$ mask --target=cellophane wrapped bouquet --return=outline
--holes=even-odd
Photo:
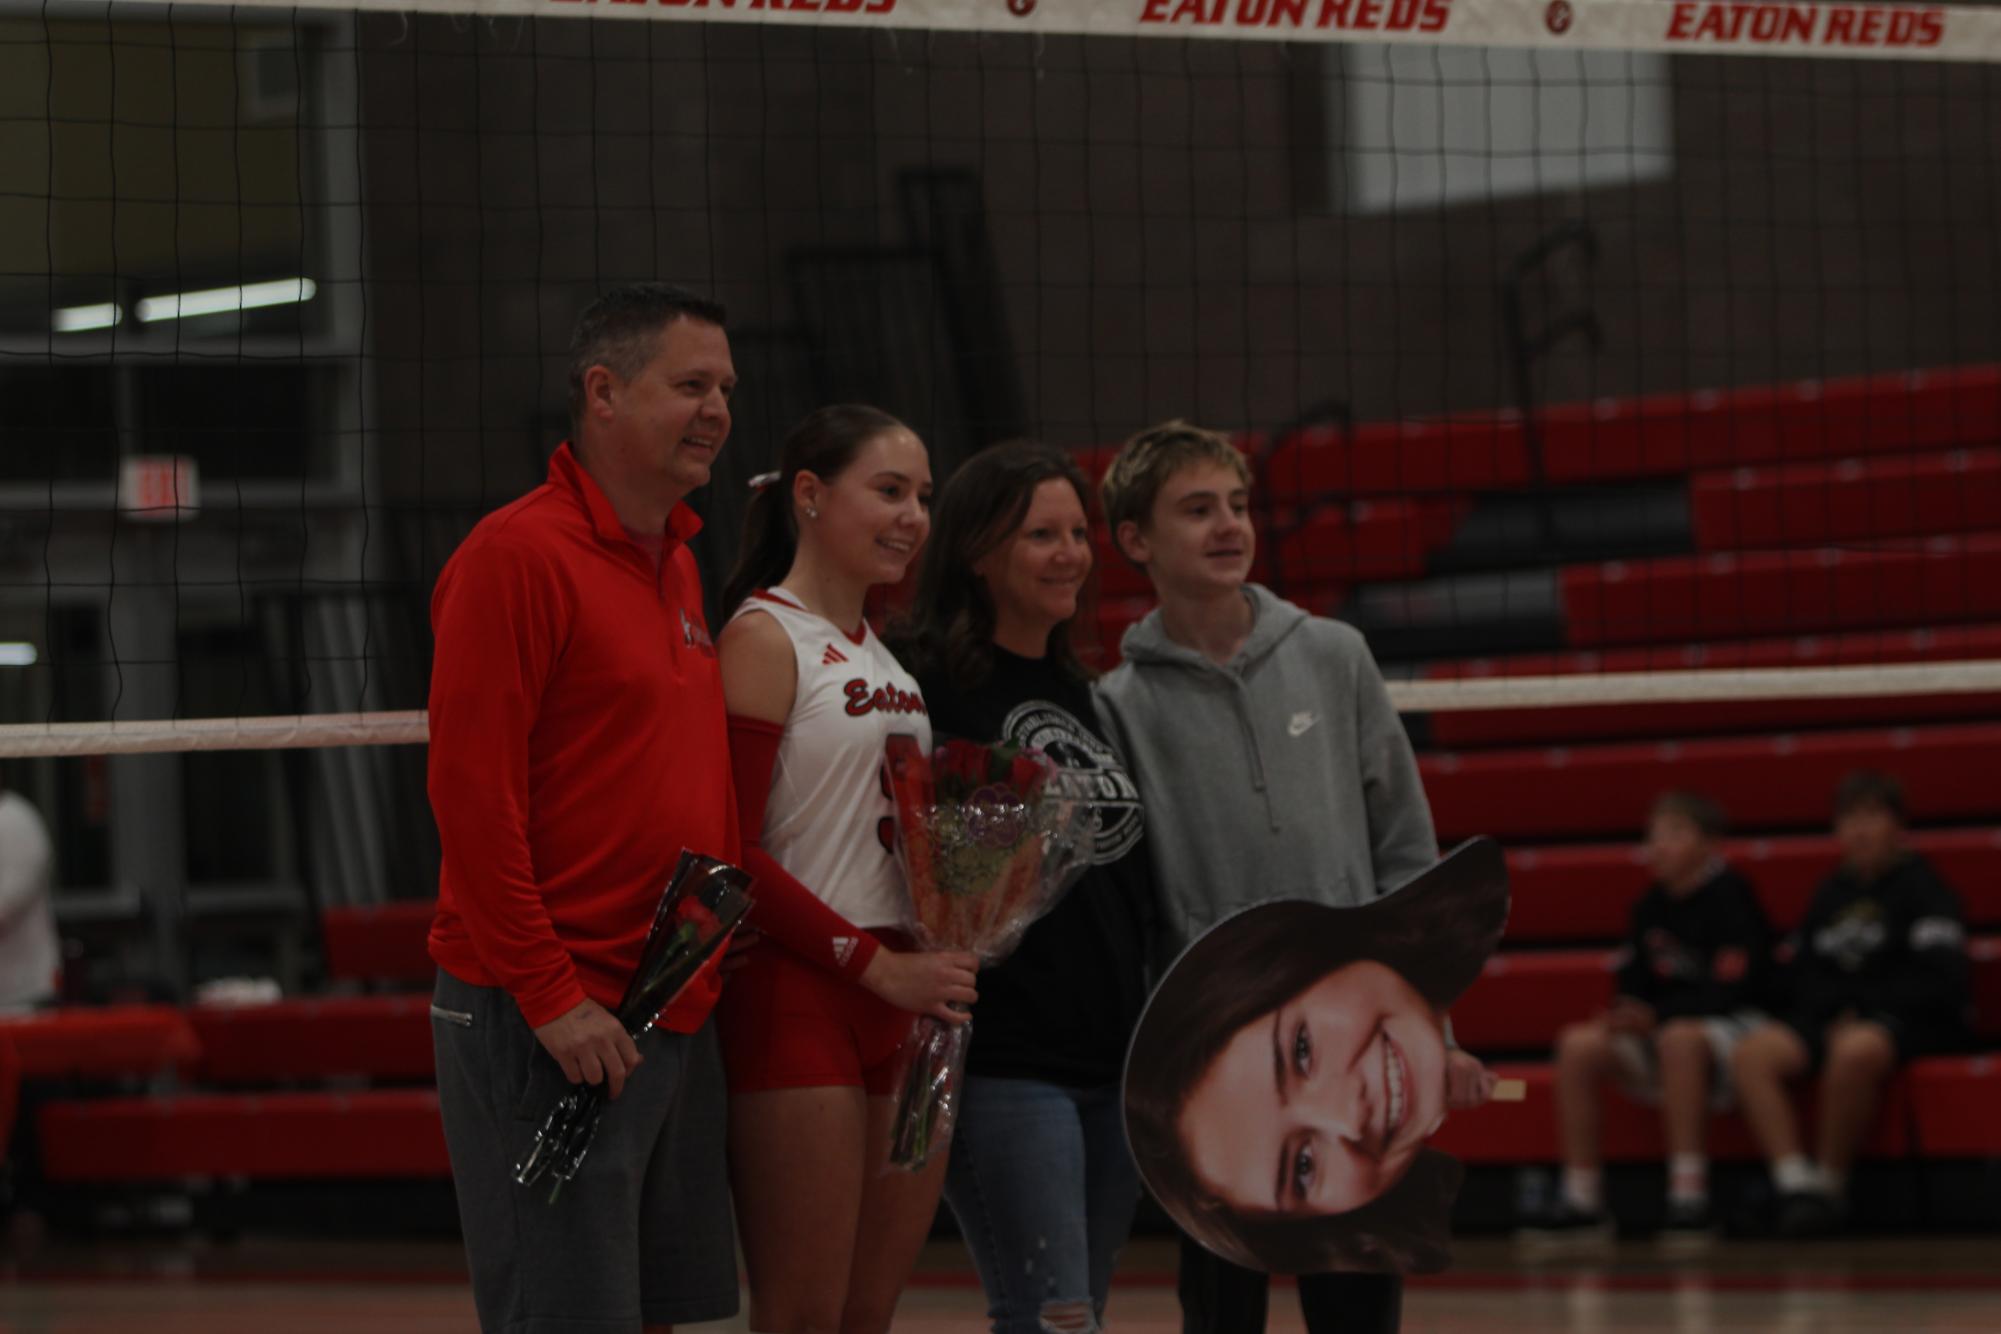
[[[749,873],[720,860],[684,851],[658,902],[638,967],[614,1016],[635,1041],[650,1031],[661,1013],[700,972],[714,954],[726,946],[732,932],[751,907]],[[607,1103],[603,1085],[578,1084],[561,1091],[545,1114],[530,1153],[514,1170],[517,1183],[527,1186],[552,1177],[550,1203],[581,1168]]]
[[[1056,763],[1040,752],[1006,744],[984,745],[952,739],[928,754],[910,736],[896,736],[888,742],[886,760],[901,859],[909,891],[909,926],[920,948],[974,952],[987,965],[1007,957],[1032,923],[1051,909],[1085,865],[1093,815],[1089,803],[1064,789]],[[930,1016],[919,1016],[903,1046],[889,1160],[891,1168],[918,1172],[949,1142],[973,1023],[949,1024]]]

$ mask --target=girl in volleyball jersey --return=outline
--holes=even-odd
[[[929,749],[931,727],[916,683],[877,640],[862,615],[870,586],[898,583],[928,534],[931,479],[925,446],[899,421],[873,408],[839,405],[814,412],[786,439],[777,474],[758,479],[741,557],[724,596],[733,614],[719,644],[746,865],[756,878],[753,925],[764,937],[726,986],[718,1020],[730,1089],[731,1174],[751,1296],[750,1329],[768,1334],[810,1329],[869,1334],[889,1329],[898,1296],[936,1212],[945,1157],[921,1174],[886,1173],[894,1057],[916,1013],[959,1023],[976,996],[971,955],[914,952],[899,931],[907,894],[897,862],[882,763],[886,738],[902,732]]]

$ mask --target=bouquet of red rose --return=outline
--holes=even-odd
[[[927,756],[908,735],[887,742],[887,768],[901,857],[909,892],[909,922],[918,944],[928,950],[967,950],[989,965],[1008,956],[1030,924],[1050,910],[1084,865],[1092,817],[1090,804],[1065,790],[1056,763],[1037,751],[1007,744],[982,745],[953,739]],[[889,1163],[894,1168],[919,1171],[951,1136],[972,1021],[952,1026],[922,1015],[903,1045]]]

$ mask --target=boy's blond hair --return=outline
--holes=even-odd
[[[1163,485],[1173,473],[1192,463],[1209,462],[1232,467],[1247,489],[1252,483],[1251,471],[1245,458],[1226,435],[1175,419],[1146,428],[1125,441],[1110,465],[1100,486],[1107,523],[1115,538],[1123,522],[1133,521],[1144,531],[1150,520],[1153,506]]]

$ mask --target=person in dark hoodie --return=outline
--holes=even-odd
[[[1290,898],[1341,906],[1368,903],[1437,861],[1436,837],[1411,746],[1362,635],[1347,625],[1310,615],[1248,580],[1255,550],[1248,465],[1226,436],[1172,420],[1141,432],[1123,445],[1102,483],[1106,519],[1123,554],[1148,573],[1161,604],[1123,637],[1124,663],[1098,683],[1098,710],[1143,796],[1158,909],[1157,958],[1170,959],[1223,917],[1260,902]],[[1268,1276],[1223,1259],[1184,1236],[1178,1277],[1185,1331],[1255,1334],[1266,1324]],[[1402,1281],[1391,1274],[1344,1272],[1304,1274],[1298,1285],[1309,1331],[1395,1330],[1400,1325]],[[1475,1107],[1491,1093],[1493,1078],[1472,1056],[1454,1049],[1447,1060],[1448,1107]]]
[[[1749,881],[1722,860],[1716,843],[1724,828],[1723,812],[1712,800],[1691,792],[1667,792],[1654,803],[1640,855],[1656,881],[1635,905],[1616,977],[1616,997],[1605,1013],[1564,1028],[1556,1045],[1556,1105],[1565,1158],[1561,1190],[1553,1207],[1533,1230],[1558,1234],[1611,1233],[1611,1218],[1604,1205],[1600,1151],[1600,1089],[1609,1079],[1643,1102],[1660,1106],[1669,1155],[1666,1233],[1690,1235],[1712,1228],[1705,1143],[1709,1111],[1733,1105],[1729,1060],[1737,1043],[1763,1021],[1773,943],[1770,926]]]
[[[1049,914],[1030,927],[1014,954],[981,974],[963,1101],[950,1151],[944,1195],[972,1252],[986,1292],[993,1334],[1091,1333],[1100,1329],[1115,1259],[1130,1230],[1141,1184],[1122,1137],[1118,1078],[1126,1048],[1146,997],[1144,945],[1150,904],[1143,813],[1136,787],[1096,724],[1088,675],[1071,649],[1070,628],[1092,565],[1086,481],[1064,451],[1016,442],[992,447],[962,464],[939,495],[912,615],[898,646],[920,684],[936,735],[1038,749],[1062,766],[1057,780],[1095,807],[1088,870]]]
[[[1963,1040],[1971,987],[1962,909],[1956,894],[1907,842],[1904,793],[1895,777],[1867,770],[1848,774],[1837,791],[1834,827],[1844,860],[1818,890],[1801,925],[1781,950],[1786,963],[1783,1019],[1755,1030],[1739,1044],[1732,1062],[1746,1118],[1770,1162],[1779,1199],[1778,1226],[1788,1236],[1816,1236],[1838,1231],[1844,1221],[1847,1173],[1877,1114],[1886,1084],[1902,1062],[1950,1049]],[[1819,1076],[1819,1140],[1817,1161],[1806,1158],[1787,1083],[1816,1072]]]

